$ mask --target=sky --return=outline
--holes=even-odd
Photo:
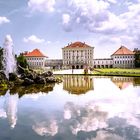
[[[14,50],[16,54],[26,51],[31,51],[37,48],[39,49],[46,55],[51,59],[62,58],[62,48],[72,42],[79,41],[84,42],[90,46],[94,47],[94,58],[108,58],[122,45],[123,45],[132,50],[135,48],[140,48],[140,0],[0,0],[0,46],[3,46],[4,41],[6,34],[11,35],[14,45]]]

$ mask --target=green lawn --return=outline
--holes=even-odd
[[[109,69],[94,69],[93,72],[94,75],[109,75],[124,76],[140,76],[140,69],[124,69],[116,68],[113,68]]]

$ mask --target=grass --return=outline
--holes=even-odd
[[[140,69],[126,69],[116,68],[112,68],[110,69],[94,69],[93,74],[96,75],[101,75],[116,76],[136,76],[140,77]]]

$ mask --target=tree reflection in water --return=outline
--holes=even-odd
[[[41,85],[37,85],[23,86],[15,86],[11,89],[9,89],[9,93],[12,94],[13,94],[17,93],[19,96],[19,98],[26,94],[38,94],[40,92],[47,93],[51,91],[53,91],[53,89],[55,85],[54,83],[50,83],[52,84]],[[2,94],[0,95],[5,95],[7,91],[8,90],[5,90],[0,92]]]

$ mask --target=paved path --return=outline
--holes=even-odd
[[[63,75],[64,74],[84,74],[84,69],[74,69],[73,72],[74,73],[72,73],[72,69],[68,69],[70,70],[63,70],[53,71],[53,74],[62,74]]]

